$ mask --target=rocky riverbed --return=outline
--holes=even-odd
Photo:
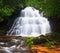
[[[32,51],[31,49],[27,47],[25,42],[25,37],[16,37],[11,39],[11,40],[7,40],[10,38],[7,39],[5,38],[5,41],[3,39],[0,39],[4,41],[0,41],[0,53],[36,53],[35,51]],[[11,37],[10,37],[11,38]]]

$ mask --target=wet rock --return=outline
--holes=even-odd
[[[30,49],[26,46],[25,39],[27,38],[23,37],[17,37],[12,39],[8,42],[9,41],[3,42],[5,41],[1,42],[0,43],[0,53],[15,53],[19,52],[20,53],[21,52],[22,53],[26,52],[25,53]]]

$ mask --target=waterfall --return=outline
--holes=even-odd
[[[27,37],[25,36],[30,37],[36,37],[42,35],[44,35],[51,32],[51,29],[48,19],[42,16],[41,13],[38,12],[40,11],[32,7],[26,7],[25,9],[21,10],[21,16],[17,18],[14,22],[12,27],[11,28],[7,33],[8,36],[20,36]]]

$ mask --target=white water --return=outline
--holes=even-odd
[[[48,19],[42,16],[40,12],[39,14],[39,10],[34,9],[36,8],[30,7],[26,7],[25,9],[21,10],[21,16],[16,19],[12,27],[8,32],[7,35],[10,36],[14,35],[15,36],[21,36],[26,37],[24,36],[32,37],[36,37],[40,35],[44,35],[51,32],[50,25]]]

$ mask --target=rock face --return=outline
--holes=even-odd
[[[4,42],[7,41],[7,42],[11,40],[17,38],[14,36],[0,36],[0,41]]]

